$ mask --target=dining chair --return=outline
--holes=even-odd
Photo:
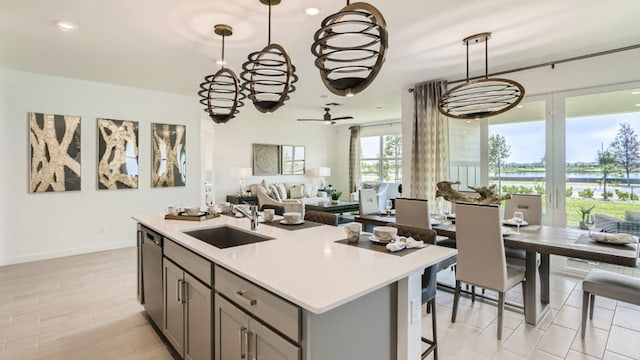
[[[502,340],[503,317],[505,298],[505,292],[521,283],[524,300],[525,284],[525,268],[508,265],[506,260],[499,209],[497,205],[491,205],[456,203],[456,232],[458,255],[457,253],[456,284],[452,316],[451,321],[455,323],[461,289],[462,282],[476,286],[497,291],[499,296],[498,303],[497,338]]]
[[[378,213],[379,210],[376,191],[373,189],[359,189],[359,211],[361,215],[374,214]]]
[[[429,354],[433,352],[434,360],[438,360],[437,341],[437,329],[436,306],[435,296],[436,296],[437,273],[440,265],[434,265],[425,269],[421,279],[422,290],[421,293],[421,304],[427,304],[427,312],[431,313],[432,323],[432,339],[428,339],[422,336],[420,340],[429,346],[422,353],[421,359],[425,359]],[[429,228],[419,227],[395,223],[389,225],[398,228],[398,236],[411,237],[418,241],[422,241],[426,244],[435,244],[436,236],[436,232]]]
[[[305,214],[304,219],[310,221],[329,225],[336,226],[338,225],[338,216],[335,214],[324,212],[308,210]]]
[[[524,215],[524,220],[530,225],[542,225],[542,195],[526,194],[512,194],[510,199],[505,200],[505,209],[504,213],[506,218],[512,217],[515,211],[521,211]]]
[[[530,225],[542,225],[542,195],[526,194],[512,194],[511,199],[507,199],[505,202],[504,218],[507,219],[512,217],[515,211],[521,211],[524,216],[524,220]],[[508,258],[526,260],[526,252],[523,250],[518,250],[507,247],[505,250]]]
[[[396,223],[406,225],[430,229],[431,227],[431,223],[429,213],[429,201],[425,199],[405,198],[396,198],[395,202],[396,218]]]

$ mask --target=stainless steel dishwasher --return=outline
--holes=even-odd
[[[162,282],[163,278],[162,273],[162,255],[163,239],[161,235],[147,228],[141,226],[140,232],[141,236],[142,256],[142,303],[148,315],[159,328],[162,328],[163,320],[162,302],[163,300]]]

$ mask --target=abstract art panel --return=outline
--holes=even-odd
[[[152,135],[152,187],[163,187],[186,186],[186,125],[175,125],[151,123]]]
[[[253,144],[253,176],[264,175],[278,175],[280,172],[280,147],[277,145],[257,144]]]
[[[81,187],[81,155],[80,116],[55,115],[36,113],[29,113],[31,158],[30,192],[48,192],[79,191]]]
[[[138,156],[139,152],[138,143],[139,130],[138,122],[132,121],[115,120],[99,118],[97,119],[98,137],[98,189],[138,189]]]

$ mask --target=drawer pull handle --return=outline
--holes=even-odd
[[[236,293],[244,303],[248,306],[253,306],[257,304],[257,299],[255,299],[248,297],[246,291],[242,290],[240,290],[236,292]]]

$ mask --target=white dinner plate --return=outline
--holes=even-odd
[[[509,236],[515,234],[516,234],[516,232],[510,228],[504,227],[502,227],[502,232],[503,236]]]
[[[298,225],[304,223],[304,220],[302,219],[296,222],[288,222],[283,219],[284,220],[280,220],[280,224],[287,225]]]
[[[506,219],[504,220],[503,221],[503,225],[513,226],[517,226],[517,222],[513,219]],[[525,226],[529,225],[528,222],[524,221],[519,225],[521,226]]]
[[[391,241],[384,241],[379,239],[374,235],[373,235],[369,237],[369,240],[376,243],[385,244],[387,244]]]

